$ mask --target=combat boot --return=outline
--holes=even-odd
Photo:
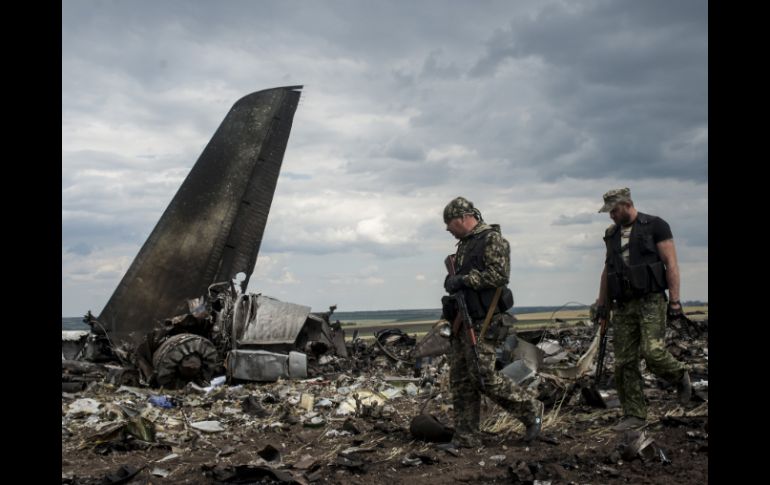
[[[683,406],[688,404],[691,398],[692,388],[689,374],[686,370],[677,385],[677,389],[678,397],[679,401]]]
[[[613,430],[618,432],[641,428],[647,424],[646,420],[635,416],[625,416],[616,426],[612,427]]]
[[[537,401],[535,417],[527,424],[525,434],[523,440],[528,443],[536,439],[539,435],[541,431],[542,427],[542,421],[544,408],[544,404],[540,401]]]
[[[474,434],[470,432],[463,433],[459,433],[455,432],[451,442],[454,447],[459,448],[473,448],[477,449],[483,446],[481,439]]]

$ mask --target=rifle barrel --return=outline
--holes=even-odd
[[[478,373],[479,382],[482,389],[484,388],[484,380],[481,372],[480,359],[477,347],[477,341],[475,333],[473,329],[473,323],[468,311],[464,296],[463,290],[461,289],[451,295],[456,301],[458,308],[458,313],[456,318],[460,323],[465,325],[467,329],[471,346],[474,352],[476,368]],[[444,262],[449,275],[451,276],[456,274],[455,267],[455,255],[451,254],[446,257]],[[454,324],[453,331],[458,330]]]

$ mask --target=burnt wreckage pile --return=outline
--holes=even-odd
[[[420,341],[396,328],[387,328],[374,332],[374,338],[366,339],[357,336],[347,339],[339,321],[330,322],[336,306],[323,313],[311,313],[309,307],[280,301],[260,294],[239,294],[233,285],[212,286],[208,298],[189,300],[190,312],[170,318],[151,332],[136,346],[126,341],[113,347],[98,321],[88,314],[85,319],[93,328],[74,358],[65,358],[64,347],[71,348],[71,342],[63,339],[62,390],[66,392],[82,391],[89,382],[102,381],[117,385],[142,385],[180,390],[190,383],[200,387],[208,386],[214,377],[223,376],[233,385],[242,382],[269,382],[333,377],[343,373],[354,376],[369,375],[411,375],[420,386],[437,384],[447,370],[446,354],[449,347],[448,321],[440,319]],[[497,346],[497,369],[519,385],[534,390],[547,407],[583,404],[605,408],[618,406],[612,374],[614,355],[611,348],[607,348],[605,377],[598,383],[594,377],[600,330],[587,320],[573,326],[557,324],[543,329],[516,332],[512,317],[506,313],[508,337]],[[696,398],[708,402],[708,318],[683,317],[668,324],[666,338],[668,350],[691,364]],[[645,373],[647,384],[664,392],[672,391],[665,382]]]
[[[347,371],[357,374],[394,367],[411,369],[415,362],[412,354],[417,340],[398,329],[387,329],[377,332],[373,341],[355,336],[346,342],[345,333],[339,321],[330,322],[336,306],[331,306],[327,312],[311,313],[309,307],[285,302],[260,294],[239,294],[233,284],[212,285],[208,297],[188,300],[190,312],[167,319],[135,345],[132,341],[123,341],[114,345],[98,320],[88,313],[83,320],[91,326],[91,332],[66,332],[67,336],[62,342],[62,390],[66,392],[81,391],[88,382],[103,381],[117,385],[143,385],[168,389],[181,389],[191,382],[199,386],[207,386],[213,377],[225,375],[232,384],[242,381],[272,382],[282,379],[301,379]]]
[[[169,320],[151,338],[156,353],[178,336],[194,335],[207,339],[212,347],[227,349],[210,380],[190,380],[182,389],[150,388],[138,384],[145,372],[131,364],[63,359],[63,371],[84,387],[62,392],[63,483],[97,483],[77,481],[87,476],[94,480],[115,473],[116,460],[135,471],[151,462],[143,474],[193,483],[203,475],[222,481],[260,477],[288,483],[308,483],[324,479],[340,483],[371,470],[375,482],[381,483],[393,469],[398,476],[416,467],[432,467],[419,473],[444,473],[455,465],[490,482],[531,483],[533,478],[545,480],[612,483],[618,476],[635,470],[640,481],[656,470],[680,469],[707,449],[707,434],[700,431],[708,415],[708,319],[673,323],[668,327],[666,345],[692,366],[694,400],[686,409],[676,404],[675,390],[648,372],[643,372],[651,405],[650,428],[637,436],[614,437],[608,425],[621,413],[611,383],[614,357],[611,346],[607,349],[607,378],[598,386],[601,402],[589,402],[580,390],[592,385],[599,329],[586,320],[572,327],[555,325],[543,330],[509,330],[509,338],[498,347],[498,367],[504,374],[536,392],[546,404],[542,442],[525,449],[515,445],[522,428],[487,400],[482,404],[482,427],[486,450],[454,450],[443,446],[453,437],[448,362],[442,350],[449,340],[441,330],[449,323],[441,320],[419,341],[395,328],[378,331],[373,339],[345,338],[341,328],[331,322],[334,308],[325,313],[304,315],[305,322],[291,346],[277,341],[295,334],[286,330],[266,347],[240,347],[239,341],[277,330],[268,322],[262,330],[250,327],[280,306],[262,295],[236,295],[220,291],[199,310]],[[305,377],[291,377],[290,353],[304,354],[307,364]],[[240,328],[233,317],[238,304],[249,317],[243,330],[223,332],[216,327]],[[205,336],[188,332],[173,333],[173,325],[211,329]],[[278,368],[285,375],[271,382],[233,378],[235,372],[272,380]],[[248,351],[239,366],[229,363],[234,341],[236,350]],[[344,342],[345,356],[334,343],[340,338]],[[305,313],[292,305],[295,320]],[[190,376],[178,372],[175,383]],[[125,354],[129,347],[121,346],[115,354]],[[666,438],[669,434],[683,436],[676,441]],[[553,472],[556,463],[565,469]]]
[[[338,357],[344,358],[348,355],[343,332],[338,323],[331,324],[329,319],[335,308],[323,313],[311,313],[309,307],[284,302],[259,294],[239,294],[233,285],[213,285],[207,297],[188,300],[190,312],[167,319],[136,344],[129,340],[119,342],[114,346],[99,321],[89,314],[83,320],[93,328],[73,359],[65,359],[63,350],[63,388],[74,390],[83,385],[71,385],[64,382],[82,382],[103,378],[112,383],[132,385],[141,384],[169,389],[180,388],[191,382],[204,387],[214,376],[225,375],[232,381],[274,381],[280,378],[305,378]]]

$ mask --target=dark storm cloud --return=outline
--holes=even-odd
[[[440,289],[443,256],[454,248],[455,239],[443,229],[442,208],[453,196],[464,195],[477,203],[488,222],[500,223],[511,242],[518,285],[526,281],[525,305],[594,298],[594,287],[551,284],[583,268],[574,264],[592,254],[600,265],[603,230],[610,221],[605,214],[596,214],[603,191],[620,186],[631,186],[642,208],[669,220],[683,261],[689,261],[692,281],[682,287],[707,299],[707,158],[708,154],[707,7],[705,2],[486,0],[477,3],[434,1],[360,2],[356,0],[302,1],[114,1],[70,0],[62,3],[62,300],[73,315],[102,303],[86,295],[112,290],[230,108],[245,94],[276,86],[304,84],[260,252],[262,263],[276,264],[274,278],[310,299],[329,283],[322,274],[380,264],[390,276],[382,276],[376,296],[344,293],[351,309],[377,298],[379,309],[397,306],[396,277],[418,273]],[[432,292],[414,300],[416,306],[434,306]],[[598,269],[591,267],[584,279],[596,281]]]
[[[420,161],[369,157],[365,163],[352,160],[345,165],[345,173],[353,178],[357,187],[361,189],[375,191],[382,188],[398,193],[409,193],[418,189],[429,189],[436,186],[445,184],[449,179],[449,171],[443,161]]]
[[[496,30],[487,42],[487,52],[470,71],[472,75],[492,75],[504,61],[532,56],[539,58],[553,65],[573,69],[576,77],[590,82],[624,86],[647,83],[660,78],[677,79],[680,72],[701,73],[705,67],[703,62],[707,53],[707,10],[704,2],[699,0],[674,2],[656,1],[639,2],[628,0],[620,1],[544,4],[534,16],[511,18],[509,28]]]
[[[509,26],[492,34],[487,43],[486,52],[471,69],[470,75],[484,78],[497,74],[507,63],[536,59],[550,75],[546,76],[544,87],[551,103],[561,108],[537,130],[546,137],[543,149],[533,151],[531,161],[539,166],[539,172],[546,181],[565,176],[592,177],[599,173],[614,177],[672,177],[705,181],[707,158],[707,10],[704,2],[627,2],[568,3],[544,6],[536,15],[511,19]],[[579,146],[590,146],[590,150],[579,154]],[[559,158],[576,153],[571,160],[564,161]]]
[[[453,63],[443,63],[441,60],[442,50],[436,50],[430,52],[424,63],[422,71],[422,75],[427,78],[433,77],[445,80],[458,78],[461,74],[461,69]]]
[[[416,111],[408,126],[398,131],[371,132],[356,150],[359,160],[362,147],[385,146],[383,155],[402,160],[420,160],[429,148],[442,146],[447,138],[476,152],[479,159],[497,160],[510,170],[534,167],[537,178],[550,181],[566,176],[589,178],[598,173],[615,177],[667,177],[704,180],[707,136],[705,9],[698,3],[669,4],[640,2],[589,2],[553,5],[536,2],[534,14],[501,2],[490,2],[485,9],[444,8],[433,2],[392,6],[351,2],[306,3],[300,2],[231,2],[215,7],[197,3],[178,16],[182,3],[166,2],[148,9],[133,9],[121,4],[109,5],[130,22],[131,28],[116,31],[126,39],[110,48],[77,36],[65,36],[98,61],[117,68],[129,93],[138,79],[160,89],[155,108],[142,114],[144,122],[161,130],[168,129],[159,118],[188,120],[202,135],[211,129],[209,110],[196,109],[189,98],[166,99],[180,83],[187,86],[226,70],[230,79],[247,78],[213,50],[218,44],[234,54],[244,53],[258,64],[263,60],[248,51],[269,41],[269,56],[289,52],[358,63],[369,83],[362,92],[359,80],[337,75],[334,84],[311,84],[305,92],[312,104],[314,88],[350,100],[367,100],[367,109],[379,111],[408,107]],[[108,20],[96,7],[84,29],[96,29]],[[373,181],[380,175],[382,183],[400,183],[374,163],[370,172]],[[419,167],[409,167],[409,176],[400,178],[410,189]],[[156,42],[155,56],[148,60],[143,40]],[[197,43],[196,32],[204,31],[218,43]],[[294,70],[293,78],[312,77],[314,73]],[[393,143],[393,139],[419,139],[419,143]],[[503,68],[512,62],[519,69],[514,74]],[[200,50],[198,56],[189,56],[189,47]],[[425,179],[435,166],[424,165]],[[331,138],[319,130],[316,139]],[[181,80],[179,72],[194,73]],[[706,130],[698,139],[699,126]],[[498,183],[511,183],[497,176]]]
[[[425,149],[421,144],[411,141],[410,141],[408,137],[401,137],[390,141],[382,154],[398,159],[408,161],[415,161],[419,162],[424,160],[426,154]]]

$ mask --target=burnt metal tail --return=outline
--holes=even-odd
[[[204,295],[212,283],[232,280],[240,271],[246,275],[240,286],[244,292],[255,265],[302,86],[287,86],[255,92],[244,97],[234,104],[211,139],[137,255],[98,318],[113,340],[137,340],[162,320],[188,311],[186,300]]]

